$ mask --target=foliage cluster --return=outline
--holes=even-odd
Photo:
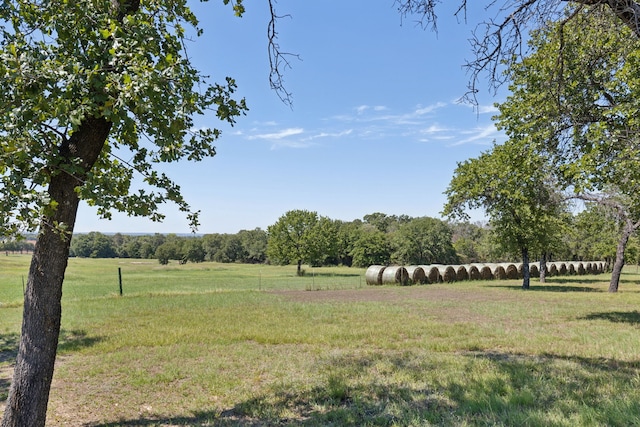
[[[485,223],[456,222],[448,223],[429,217],[416,218],[375,213],[350,222],[326,219],[322,222],[324,229],[318,227],[311,236],[313,240],[324,242],[324,249],[315,253],[313,258],[305,258],[304,262],[314,266],[344,266],[365,267],[376,264],[412,264],[494,262],[519,260],[517,251],[509,250],[492,227]],[[196,262],[211,261],[224,263],[273,264],[286,264],[297,261],[292,258],[279,258],[269,246],[275,241],[267,231],[257,228],[253,230],[242,230],[235,234],[177,235],[173,234],[131,235],[119,233],[108,235],[97,232],[74,235],[71,246],[71,256],[87,258],[124,258],[157,259],[164,263],[174,260],[181,262]],[[611,261],[615,255],[617,234],[620,226],[618,219],[596,204],[591,203],[583,210],[573,215],[564,215],[562,224],[557,226],[562,231],[550,254],[552,259],[563,260],[598,259]],[[627,248],[626,259],[628,263],[640,263],[638,236],[633,236]],[[8,248],[20,243],[12,240],[2,244]],[[531,259],[538,260],[541,254],[534,251]],[[312,218],[318,215],[311,211]]]

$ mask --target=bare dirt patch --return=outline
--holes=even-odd
[[[368,288],[345,290],[321,290],[317,291],[299,290],[284,290],[270,291],[270,293],[279,295],[288,300],[296,302],[322,303],[327,302],[343,302],[347,303],[358,302],[393,302],[423,300],[440,301],[454,300],[459,301],[503,301],[513,299],[518,299],[518,292],[508,297],[504,293],[482,292],[475,290],[453,288],[438,288],[427,286],[414,286],[412,287],[384,288],[372,287]]]

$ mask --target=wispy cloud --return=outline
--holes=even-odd
[[[388,109],[386,106],[379,105],[375,106],[363,105],[361,105],[355,108],[355,109],[358,115],[362,115],[363,114],[368,110],[372,110],[376,112],[385,111]]]
[[[334,140],[347,137],[357,140],[365,140],[391,138],[406,139],[423,142],[437,143],[443,146],[453,147],[465,144],[489,145],[495,140],[504,140],[504,134],[498,131],[493,123],[487,123],[487,116],[480,117],[476,114],[472,114],[465,108],[466,112],[461,112],[458,104],[451,102],[435,102],[428,105],[419,104],[410,109],[396,111],[381,105],[376,106],[363,104],[352,108],[349,113],[325,118],[311,126],[274,127],[272,123],[263,122],[263,126],[251,129],[243,136],[248,139],[270,141],[272,149],[295,148],[299,149],[326,143],[330,144]],[[488,113],[495,112],[496,108],[492,106],[477,106],[476,112]]]
[[[481,105],[479,106],[478,107],[478,113],[480,114],[497,113],[500,111],[499,110],[496,106],[492,105]]]
[[[468,135],[465,137],[450,145],[452,146],[457,146],[472,143],[476,143],[484,145],[488,145],[495,139],[499,138],[503,136],[496,128],[493,123],[483,127],[478,127],[468,131],[461,132],[461,135]]]
[[[261,134],[252,135],[247,138],[252,139],[278,140],[292,136],[299,135],[304,133],[304,128],[288,128],[277,132]]]
[[[321,132],[317,134],[310,136],[309,139],[328,138],[338,138],[344,136],[346,136],[352,134],[353,130],[354,129],[348,129],[348,130],[337,132]]]
[[[418,105],[413,114],[416,116],[421,116],[432,113],[438,109],[445,107],[447,104],[443,102],[437,102],[437,103],[429,105],[425,107]]]

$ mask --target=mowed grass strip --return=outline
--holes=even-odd
[[[162,266],[147,260],[71,260],[64,295],[63,330],[50,404],[49,425],[167,425],[226,426],[237,425],[378,425],[382,426],[473,425],[587,426],[640,424],[640,291],[635,267],[625,270],[619,294],[606,293],[608,275],[553,278],[544,286],[534,282],[531,291],[519,290],[520,281],[489,281],[405,287],[368,287],[359,285],[365,270],[344,268],[308,269],[305,278],[295,278],[295,267],[229,265],[212,263]],[[0,293],[13,295],[13,303],[0,306],[0,369],[4,367],[5,376],[0,378],[0,400],[8,388],[7,372],[15,353],[19,326],[21,289],[16,296],[2,288],[13,286],[27,264],[5,268],[1,257]],[[118,296],[117,267],[123,270],[124,296]]]

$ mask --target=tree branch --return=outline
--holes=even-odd
[[[278,41],[278,34],[276,27],[277,20],[286,17],[290,17],[290,15],[277,16],[274,5],[277,0],[269,0],[270,16],[267,33],[268,37],[268,53],[270,68],[269,80],[271,89],[273,89],[281,100],[283,102],[291,107],[292,105],[292,94],[285,88],[284,81],[284,70],[292,68],[288,58],[295,58],[300,60],[299,55],[281,51]]]

